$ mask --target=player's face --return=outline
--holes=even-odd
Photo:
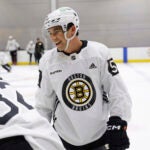
[[[48,30],[50,37],[51,41],[55,44],[58,49],[58,50],[63,51],[65,49],[66,45],[67,42],[65,38],[64,33],[61,26],[57,26],[55,27],[49,28]]]

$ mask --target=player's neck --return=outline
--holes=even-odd
[[[79,51],[82,45],[82,41],[79,41],[81,40],[77,37],[76,37],[70,41],[69,45],[67,50],[64,51],[69,54],[74,53]]]

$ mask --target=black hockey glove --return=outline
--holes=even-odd
[[[107,131],[105,132],[106,140],[106,144],[110,145],[109,146],[109,149],[112,150],[126,150],[124,149],[129,148],[130,142],[129,144],[129,139],[127,135],[126,128],[127,130],[127,122],[123,120],[119,117],[115,116],[111,116],[113,117],[110,117],[108,122],[107,123]]]

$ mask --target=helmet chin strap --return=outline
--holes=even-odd
[[[68,49],[70,41],[76,36],[77,30],[77,28],[73,36],[69,38],[67,38],[67,32],[68,32],[67,30],[64,34],[65,36],[65,38],[67,41],[66,47],[65,47],[64,51],[66,51]]]

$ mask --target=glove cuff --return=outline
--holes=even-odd
[[[109,119],[109,121],[118,121],[122,120],[121,117],[117,116],[111,116]]]
[[[112,116],[108,119],[110,120],[106,123],[111,124],[121,125],[121,128],[124,130],[128,129],[127,128],[127,123],[124,119],[123,121],[119,116]]]

